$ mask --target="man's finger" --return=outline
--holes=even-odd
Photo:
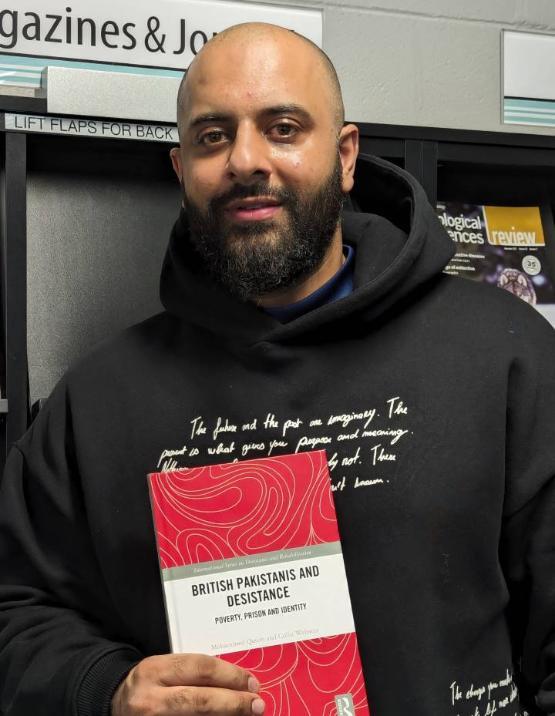
[[[259,716],[264,713],[265,705],[261,698],[255,694],[223,688],[186,686],[187,687],[173,687],[167,688],[164,697],[167,710],[163,711],[164,716],[192,716],[200,714],[208,714],[212,716]]]
[[[159,675],[159,682],[165,686],[207,686],[244,691],[251,691],[256,693],[259,689],[259,685],[256,679],[247,671],[237,666],[216,657],[199,654],[177,654],[164,657],[165,661]]]

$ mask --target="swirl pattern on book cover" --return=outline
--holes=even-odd
[[[162,568],[204,562],[335,541],[339,538],[325,454],[322,450],[287,456],[286,462],[282,457],[268,458],[154,474],[151,483],[161,564]]]

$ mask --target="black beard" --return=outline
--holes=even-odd
[[[241,300],[251,300],[277,290],[294,287],[316,270],[321,264],[334,236],[344,198],[341,186],[341,166],[339,157],[332,172],[315,193],[307,195],[288,189],[272,188],[266,181],[250,185],[236,185],[229,191],[212,199],[204,213],[184,194],[184,203],[189,223],[191,242],[201,260],[204,269],[212,279]],[[259,196],[272,197],[280,203],[289,220],[282,225],[268,221],[230,225],[225,216],[225,207],[230,201]]]

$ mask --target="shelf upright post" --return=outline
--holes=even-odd
[[[435,208],[437,204],[437,188],[438,166],[438,143],[435,141],[423,141],[422,146],[422,185],[432,206]]]
[[[405,169],[413,175],[420,183],[423,187],[431,204],[435,207],[437,200],[437,142],[425,140],[405,139]]]
[[[1,192],[1,249],[3,331],[6,381],[5,388],[8,407],[1,443],[0,456],[2,469],[11,445],[25,432],[28,422],[28,375],[27,352],[27,274],[26,215],[27,193],[26,181],[27,171],[27,136],[23,133],[5,131],[4,136],[4,149]]]
[[[410,139],[405,139],[404,152],[404,168],[421,183],[423,174],[422,147],[422,141],[418,139]]]

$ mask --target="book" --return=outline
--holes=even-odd
[[[555,285],[546,242],[546,234],[552,234],[553,220],[549,206],[510,207],[477,205],[453,202],[439,202],[437,206],[437,215],[457,247],[457,252],[446,268],[445,272],[498,286],[509,291],[534,307],[555,326]]]
[[[259,679],[267,716],[369,716],[369,712],[325,451],[321,450],[165,472],[153,473],[148,476],[152,509],[172,651],[214,654],[250,671]]]

